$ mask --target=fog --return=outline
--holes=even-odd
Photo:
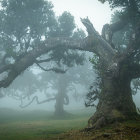
[[[101,32],[102,28],[105,23],[109,23],[111,19],[111,14],[114,12],[109,8],[109,4],[108,3],[102,4],[99,1],[95,0],[75,0],[58,0],[60,1],[55,0],[51,0],[54,5],[54,10],[56,13],[56,15],[59,15],[63,13],[63,11],[68,11],[74,15],[76,22],[77,25],[82,28],[85,29],[83,25],[80,20],[80,18],[84,18],[88,16],[91,21],[94,25],[97,31],[100,32]]]
[[[104,5],[99,2],[95,0],[83,0],[82,2],[79,0],[61,0],[57,1],[55,0],[51,0],[54,6],[54,10],[56,15],[58,16],[62,14],[64,11],[68,11],[69,12],[74,16],[76,24],[79,28],[81,28],[86,31],[83,25],[80,20],[80,18],[84,18],[88,16],[91,21],[94,25],[98,32],[101,32],[102,28],[105,23],[109,23],[111,18],[112,11],[110,10],[109,5],[110,4],[106,3]],[[20,105],[20,101],[15,100],[9,97],[6,97],[1,99],[0,106],[3,108],[7,107],[6,108],[21,109],[19,106]],[[31,105],[26,108],[23,108],[28,110],[35,109],[50,110],[54,110],[54,107],[55,101],[53,101],[49,103],[40,104],[42,105],[37,105],[34,101]],[[85,108],[84,101],[85,103],[85,97],[81,99],[79,100],[81,101],[75,101],[71,100],[69,105],[64,107],[67,109],[78,108]],[[80,86],[79,89],[81,89],[81,92],[80,90],[77,92],[81,93],[85,93],[85,94],[89,91],[82,91],[82,89]],[[33,73],[39,73],[40,71],[37,67],[37,71],[34,67]],[[44,95],[38,94],[40,99],[42,99]],[[24,77],[24,74],[22,74],[22,75],[18,77]],[[93,80],[95,79],[93,75]],[[87,10],[84,9],[89,9]],[[90,67],[92,67],[91,65]],[[50,90],[49,92],[51,92]],[[105,11],[107,12],[104,12]],[[90,87],[90,84],[89,85]]]
[[[45,140],[60,139],[67,140],[68,136],[72,140],[110,139],[116,140],[136,136],[137,140],[139,139],[140,125],[137,125],[140,119],[140,49],[140,3],[138,0],[134,1],[108,0],[1,0],[0,3],[0,140]]]
[[[41,110],[54,111],[55,101],[53,101],[49,103],[38,104],[35,102],[34,102],[29,106],[25,108],[22,108],[18,105],[20,105],[20,101],[18,101],[10,97],[4,97],[6,98],[1,98],[0,101],[0,107],[3,108],[9,108],[21,111],[24,110]],[[84,102],[85,104],[85,98],[87,97],[83,96],[85,97],[77,101],[73,100],[75,99],[70,99],[70,101],[69,105],[64,107],[66,111],[67,110],[73,110],[82,109],[86,109]],[[140,108],[140,101],[139,103],[140,95],[140,91],[135,95],[133,97],[134,101],[136,105],[136,106]],[[38,94],[40,99],[41,100],[42,100],[44,96],[40,94]],[[82,88],[80,92],[79,90],[80,93],[84,93],[83,92]],[[84,92],[87,93],[87,91]],[[90,107],[91,109],[93,108],[91,107]],[[80,86],[79,88],[81,88]]]
[[[24,108],[20,107],[22,101],[18,98],[23,94],[31,94],[26,90],[24,89],[28,88],[28,85],[33,85],[32,81],[33,82],[37,82],[35,80],[41,79],[39,80],[40,84],[44,84],[42,82],[41,74],[44,74],[43,78],[44,77],[46,76],[45,80],[49,82],[46,82],[46,88],[45,86],[41,89],[42,91],[45,87],[45,93],[37,89],[36,91],[32,90],[29,92],[33,92],[29,100],[28,98],[27,98],[23,100],[23,104],[25,105],[29,103],[32,99],[33,97],[37,96],[40,101],[42,101],[50,97],[46,97],[46,94],[57,94],[57,90],[55,86],[51,82],[53,81],[51,81],[50,77],[55,77],[55,79],[51,79],[56,81],[56,78],[65,77],[66,79],[63,80],[69,79],[70,76],[71,78],[74,73],[78,78],[77,77],[78,81],[82,76],[80,72],[81,70],[84,75],[85,72],[85,76],[83,80],[84,84],[80,81],[79,82],[77,81],[71,80],[72,87],[72,91],[67,91],[68,96],[70,101],[68,105],[63,107],[65,110],[69,110],[86,109],[85,105],[86,95],[89,91],[89,89],[95,79],[96,75],[92,67],[93,67],[91,63],[89,62],[89,58],[93,55],[90,53],[86,53],[86,60],[83,65],[78,66],[70,68],[69,68],[67,72],[63,74],[58,74],[54,72],[45,72],[38,68],[39,67],[34,66],[30,69],[27,70],[23,73],[16,79],[14,81],[9,87],[5,89],[1,89],[1,92],[6,95],[5,97],[0,99],[1,100],[0,105],[1,108],[9,108],[18,110],[22,111],[23,110],[41,110],[54,111],[56,101],[52,101],[40,104],[39,103],[38,105],[36,101],[34,101],[28,106]],[[31,73],[37,78],[32,80],[29,75],[32,75],[29,73]],[[78,96],[76,100],[74,96]],[[14,95],[14,93],[16,93],[19,95]],[[89,76],[92,75],[92,77]],[[88,81],[88,83],[85,82]]]
[[[59,16],[65,11],[67,11],[71,13],[74,17],[76,24],[77,27],[81,28],[86,31],[83,25],[80,20],[80,18],[88,17],[92,23],[93,23],[96,30],[100,33],[101,33],[102,28],[105,23],[109,23],[111,19],[111,16],[114,11],[111,10],[108,3],[102,4],[98,1],[94,0],[69,0],[61,0],[57,1],[55,0],[51,0],[52,4],[53,2],[54,7],[53,9],[56,15]],[[87,88],[86,90],[79,85],[80,86],[77,85],[78,92],[82,94],[80,95],[84,94],[83,98],[82,98],[77,101],[73,99],[71,93],[69,93],[70,101],[69,105],[64,107],[65,109],[66,110],[82,108],[85,108],[85,104],[84,106],[86,95],[88,92]],[[0,107],[3,108],[10,108],[14,109],[23,110],[20,106],[21,101],[13,99],[12,97],[5,96],[5,97],[0,99]],[[38,109],[45,110],[49,110],[54,111],[55,101],[50,101],[52,102],[42,104],[38,104],[34,101],[32,104],[25,108],[23,109],[26,110],[40,110]],[[139,101],[139,94],[137,94],[133,96],[134,101],[138,107],[140,106]],[[30,69],[33,73],[37,74],[43,72],[38,68],[34,67]],[[37,95],[39,98],[41,100],[45,98],[45,95],[38,91]],[[95,74],[92,76],[93,78],[92,82],[87,85],[87,87],[91,87],[90,86],[95,79],[96,76],[94,76]],[[91,69],[92,65],[90,62],[86,62],[84,65],[88,64]],[[53,90],[48,88],[48,91],[46,91],[50,93],[54,91]],[[19,76],[17,78],[24,77],[25,74],[23,74]],[[87,54],[87,59],[91,56],[93,55],[91,54],[88,56]],[[29,102],[28,101],[24,100],[25,104]],[[4,91],[8,92],[8,91],[4,89]],[[94,73],[94,69],[93,68],[93,73]],[[36,95],[35,93],[34,97]]]

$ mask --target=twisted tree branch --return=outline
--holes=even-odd
[[[12,63],[12,67],[8,66],[5,66],[1,71],[8,69],[8,76],[0,81],[0,87],[4,87],[5,88],[9,86],[17,76],[21,74],[22,72],[35,63],[36,63],[38,57],[44,54],[46,54],[50,51],[57,48],[60,48],[64,47],[68,49],[76,49],[85,51],[89,51],[95,53],[101,58],[103,59],[106,64],[106,65],[110,66],[110,65],[114,64],[114,57],[116,54],[115,50],[114,50],[108,42],[101,36],[99,34],[95,29],[92,24],[88,18],[84,18],[86,19],[81,19],[82,22],[86,28],[88,32],[89,36],[84,39],[80,40],[76,40],[65,38],[49,38],[40,44],[40,46],[38,46],[32,50],[28,52],[22,57],[13,64]],[[65,72],[56,68],[54,69],[49,69],[49,71],[52,70],[56,72],[62,73]],[[46,60],[42,60],[43,63]],[[48,71],[47,68],[46,71]]]
[[[53,71],[57,73],[66,73],[67,70],[63,70],[58,68],[52,68],[46,69],[42,67],[42,66],[37,63],[36,63],[39,68],[44,71]]]
[[[35,100],[37,104],[41,104],[54,100],[56,100],[55,96],[54,98],[50,98],[42,101],[39,101],[37,96],[34,96],[30,102],[28,104],[24,105],[21,103],[20,107],[22,108],[26,108],[27,107],[35,101],[33,100]]]

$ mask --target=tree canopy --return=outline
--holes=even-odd
[[[41,48],[47,40],[49,44],[54,41],[49,42],[51,41],[47,38],[53,37],[58,43],[60,41],[55,38],[60,37],[64,38],[68,37],[72,38],[73,37],[79,39],[83,38],[85,36],[83,31],[75,28],[74,18],[69,12],[65,12],[57,18],[52,10],[53,6],[50,2],[42,0],[29,1],[29,0],[24,1],[22,0],[9,0],[1,2],[2,8],[0,12],[1,17],[1,34],[0,38],[1,46],[1,66],[0,73],[9,79],[1,81],[2,87],[6,87],[24,70],[31,65],[35,63],[42,69],[48,71],[52,70],[59,73],[63,73],[65,71],[58,68],[63,64],[67,66],[72,66],[74,61],[78,64],[84,60],[84,55],[78,53],[74,51],[69,51],[63,47],[65,45],[59,45],[60,49],[59,49],[57,44],[57,49],[50,49],[46,52]],[[46,62],[46,63],[51,61],[53,62],[53,67],[49,68],[44,68],[39,64]],[[27,60],[23,60],[25,55],[28,55],[28,66],[23,65],[20,67],[21,61],[25,62]],[[42,56],[41,58],[37,58],[44,54],[47,54],[47,56]],[[19,68],[14,68],[18,65]],[[39,48],[41,52],[39,54]]]

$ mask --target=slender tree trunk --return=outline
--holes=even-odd
[[[103,84],[97,109],[94,115],[90,118],[88,122],[89,128],[91,127],[96,129],[108,124],[113,123],[117,121],[121,121],[131,119],[135,119],[137,115],[136,107],[133,101],[131,92],[130,83],[132,81],[125,77],[124,78],[117,76],[119,77],[113,78],[109,78],[108,76],[104,76],[103,80]]]

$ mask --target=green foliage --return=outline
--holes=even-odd
[[[82,39],[86,37],[85,32],[81,29],[78,28],[76,31],[75,30],[72,36],[73,39]]]
[[[52,3],[44,0],[32,0],[34,1],[28,0],[2,0],[1,2],[2,8],[0,11],[0,18],[1,16],[0,23],[0,50],[3,51],[3,54],[6,54],[8,58],[16,60],[20,59],[25,54],[30,50],[37,46],[41,43],[43,39],[46,39],[50,37],[68,37],[83,38],[84,36],[84,31],[77,29],[75,32],[76,26],[74,21],[74,17],[68,12],[64,12],[64,13],[58,17],[56,17],[53,11],[53,7]],[[53,57],[57,64],[60,66],[60,63],[71,67],[74,63],[78,64],[82,64],[84,59],[83,53],[82,55],[77,55],[79,54],[74,51],[69,51],[65,48],[63,47],[60,49],[53,50],[49,57]]]
[[[128,25],[124,28],[121,30],[117,32],[113,35],[112,41],[115,46],[114,46],[117,52],[120,54],[124,53],[125,49],[126,51],[127,46],[129,43],[130,37],[131,39],[131,34],[133,30],[134,29],[130,28],[130,24]],[[119,21],[120,21],[122,15],[120,11],[115,11],[113,15],[112,14],[111,23],[115,23]]]
[[[60,30],[60,35],[63,37],[70,37],[72,34],[75,27],[74,17],[68,12],[63,12],[61,16],[60,15],[58,19]]]
[[[136,25],[139,20],[140,14],[140,1],[138,0],[128,0],[130,1],[126,0],[98,0],[102,2],[102,3],[107,2],[108,2],[110,6],[112,9],[119,8],[121,12],[121,20],[125,20],[131,23],[134,28],[135,28]]]
[[[53,37],[59,37],[68,38],[77,39],[81,39],[85,37],[85,34],[83,30],[76,28],[76,27],[75,23],[74,18],[70,13],[65,11],[65,12],[61,13],[63,14],[59,16],[55,27],[54,27],[52,31],[50,31],[50,36]],[[52,58],[54,58],[53,60],[60,68],[63,64],[64,65],[68,67],[72,67],[76,64],[78,65],[82,65],[84,61],[84,53],[78,53],[78,51],[67,50],[67,48],[64,48],[62,45],[61,49],[56,49],[51,52],[49,56]]]
[[[100,2],[105,3],[105,2],[109,2],[109,4],[112,8],[116,8],[116,7],[127,7],[130,6],[130,4],[132,4],[133,3],[133,6],[135,5],[136,2],[138,7],[139,6],[140,2],[139,0],[130,0],[129,2],[128,0],[97,0],[100,1]],[[132,5],[131,5],[132,6]]]
[[[76,51],[67,50],[66,48],[61,48],[61,50],[59,49],[55,49],[50,55],[50,57],[54,58],[55,63],[59,66],[60,66],[60,67],[64,65],[68,67],[72,67],[76,64],[77,65],[82,65],[85,59],[84,53],[79,53]]]
[[[97,55],[93,54],[93,57],[88,59],[90,60],[89,61],[93,64],[93,68],[98,71],[99,58]]]
[[[52,37],[65,37],[63,38],[67,37],[71,37],[76,26],[75,23],[74,18],[70,13],[65,11],[66,12],[61,13],[63,14],[61,15],[60,16],[56,18],[56,22],[54,26],[51,28],[49,36],[50,35]]]
[[[63,14],[58,17],[57,24],[57,25],[54,30],[53,29],[51,33],[50,31],[50,36],[55,37],[62,37],[66,38],[68,37],[74,39],[81,39],[85,37],[85,34],[83,30],[76,28],[75,21],[74,22],[74,17],[68,12],[64,12]],[[78,51],[75,51],[69,50],[66,48],[62,46],[61,49],[56,49],[51,52],[50,55],[51,58],[55,58],[53,59],[56,64],[61,67],[63,65],[70,67],[72,67],[76,64],[78,65],[82,65],[84,61],[84,53],[78,53]]]
[[[41,40],[43,35],[48,34],[48,28],[51,28],[55,22],[55,16],[53,10],[52,11],[53,6],[50,2],[42,0],[33,0],[35,1],[27,0],[1,0],[2,8],[0,11],[0,18],[1,16],[0,22],[1,26],[0,31],[0,36],[1,50],[5,51],[8,55],[13,57],[18,56],[24,53],[25,53],[36,46],[41,42]]]

